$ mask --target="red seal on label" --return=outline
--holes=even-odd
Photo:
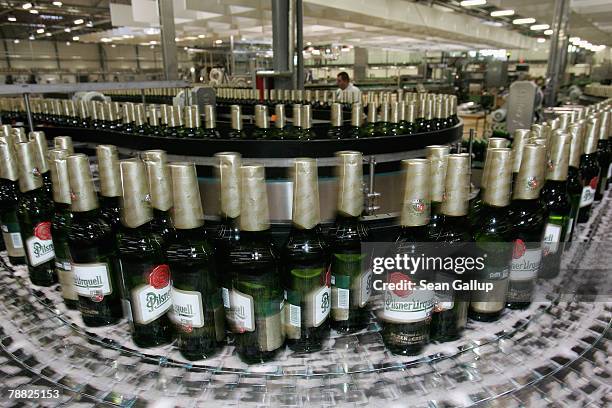
[[[514,259],[518,259],[522,257],[526,251],[526,246],[524,242],[520,239],[516,239],[514,243],[513,256]]]
[[[171,277],[170,272],[169,265],[163,264],[155,267],[149,274],[148,279],[148,283],[156,289],[161,289],[169,285]]]
[[[322,278],[323,282],[321,282],[321,284],[327,287],[331,287],[331,264],[327,269],[324,275],[322,275]]]
[[[389,275],[389,283],[392,283],[396,285],[402,284],[403,289],[397,288],[392,291],[398,296],[403,298],[411,294],[413,292],[409,288],[409,284],[412,282],[410,278],[400,272],[394,272]]]
[[[37,238],[44,241],[52,239],[51,238],[51,222],[47,221],[45,222],[41,222],[38,224],[36,226],[33,233]]]
[[[193,330],[193,326],[190,324],[185,323],[181,325],[182,330],[186,333],[191,333]]]
[[[596,189],[597,187],[599,177],[597,176],[598,177],[593,177],[590,181],[589,185],[592,189]]]
[[[98,292],[99,293],[92,293],[90,297],[93,302],[98,303],[103,301],[104,297],[104,295],[103,294]]]

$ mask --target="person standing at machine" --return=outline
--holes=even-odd
[[[337,101],[344,102],[355,102],[360,101],[361,96],[361,92],[352,82],[351,84],[350,78],[347,72],[343,71],[337,75],[337,84],[339,88],[336,91],[336,97]]]

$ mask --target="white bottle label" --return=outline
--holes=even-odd
[[[78,296],[76,290],[74,282],[74,275],[69,262],[56,259],[55,265],[58,278],[62,292],[62,298],[70,300],[78,300]]]
[[[297,327],[301,327],[301,307],[289,303],[288,305],[289,319],[289,324],[292,326]]]
[[[136,323],[143,324],[147,324],[155,320],[167,312],[170,308],[172,304],[171,285],[169,284],[162,288],[157,289],[147,283],[134,288],[131,293],[133,318]]]
[[[55,257],[54,248],[51,235],[51,223],[47,221],[41,222],[34,227],[33,235],[26,240],[26,246],[30,265],[34,267],[44,263],[54,258]]]
[[[230,294],[230,300],[233,319],[237,331],[242,332],[247,331],[251,332],[255,330],[254,304],[252,296],[233,289]]]
[[[368,272],[363,273],[359,280],[359,296],[360,294],[359,301],[359,307],[364,307],[368,301],[370,297],[372,288],[372,277],[373,275],[371,271],[366,271]]]
[[[75,289],[78,295],[86,297],[90,297],[95,301],[101,301],[104,296],[111,294],[113,290],[108,269],[108,265],[104,263],[80,264],[73,263],[71,266],[72,271],[74,275],[74,283]]]
[[[223,304],[225,309],[230,309],[231,302],[230,301],[230,292],[228,288],[224,288],[223,286],[222,291],[222,298]]]
[[[580,208],[588,206],[592,204],[594,200],[595,197],[596,187],[592,187],[589,185],[583,187],[582,193],[579,206],[580,206]]]
[[[543,255],[546,256],[551,254],[555,254],[558,250],[562,230],[562,226],[550,223],[546,225],[546,227],[543,242],[543,248],[542,246]]]
[[[540,266],[542,254],[542,248],[537,248],[535,249],[524,249],[524,252],[518,257],[512,259],[510,278],[511,281],[518,281],[536,279]]]
[[[384,292],[384,306],[382,312],[382,318],[386,321],[391,322],[404,323],[420,321],[427,319],[431,315],[434,305],[434,291],[417,289],[413,290],[406,289],[388,290]],[[389,274],[389,281],[396,284],[403,282],[411,282],[410,278],[399,272],[394,272]]]
[[[321,325],[329,315],[331,308],[331,288],[327,286],[323,286],[314,296],[314,327],[317,327]]]
[[[336,306],[339,309],[349,309],[349,301],[350,301],[349,297],[350,291],[347,289],[340,288],[336,288],[337,292],[337,296],[336,297],[337,301]]]
[[[177,325],[181,325],[186,331],[191,331],[192,328],[200,328],[204,326],[204,321],[202,297],[201,292],[191,291],[186,291],[175,288],[171,288],[172,308],[171,318]]]

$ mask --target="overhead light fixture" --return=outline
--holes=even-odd
[[[100,41],[105,43],[112,42],[112,39],[110,38],[104,37],[100,39]]]
[[[48,32],[44,34],[48,37],[51,37],[52,35],[52,34]]]
[[[63,30],[68,33],[71,32],[71,29],[68,27]]]
[[[221,44],[224,42],[220,39],[216,40],[215,39],[215,44]]]
[[[205,35],[203,34],[199,34],[201,35],[196,36],[201,39],[205,38]]]
[[[79,41],[80,37],[78,36],[73,36],[72,39],[74,41]]]
[[[511,16],[515,14],[515,11],[513,10],[498,10],[490,13],[491,18],[492,17],[496,17]]]
[[[484,5],[486,4],[486,0],[464,0],[460,2],[460,5],[463,7],[468,7],[473,6]]]
[[[123,35],[122,37],[125,39],[131,39],[135,37],[132,35]]]
[[[157,43],[157,41],[153,40],[148,42],[150,43],[148,44],[152,45],[156,45]]]
[[[113,48],[116,48],[117,45],[115,44],[111,44],[112,49]]]
[[[517,25],[526,24],[531,24],[536,22],[536,19],[534,18],[521,18],[513,20],[513,24]]]
[[[29,39],[30,40],[35,40],[35,36],[32,34],[28,37]]]
[[[537,38],[537,42],[540,43],[544,43],[546,41],[545,38]]]
[[[22,7],[23,9],[27,10],[32,8],[33,7],[32,3],[28,3],[30,2],[23,4]]]
[[[8,19],[8,21],[13,22],[17,21],[16,17],[13,16],[9,16]]]
[[[60,1],[53,1],[52,4],[58,7],[60,7],[64,4]]]
[[[570,37],[569,40],[571,43],[575,43],[580,41],[581,40],[580,37]]]
[[[93,27],[93,23],[92,21],[88,21],[86,24],[86,26],[90,28]]]
[[[78,20],[74,20],[74,24],[76,25],[80,25],[84,23],[84,20],[82,19],[76,19]]]
[[[537,25],[532,25],[530,28],[530,30],[537,31],[546,30],[550,28],[551,27],[547,24],[535,24]]]
[[[45,32],[44,28],[40,28],[35,31],[39,34],[41,34]]]
[[[19,44],[20,42],[20,40],[19,39],[15,39],[14,42],[15,44]]]
[[[70,46],[71,44],[70,40],[69,42],[68,40],[66,43],[66,46]]]
[[[29,13],[34,14],[39,14],[39,11],[36,9],[31,9],[30,8]]]
[[[544,34],[547,35],[551,35],[553,34],[553,30],[552,29],[548,29],[544,31]]]

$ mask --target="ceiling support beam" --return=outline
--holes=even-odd
[[[157,0],[158,4],[160,29],[161,29],[161,41],[163,68],[166,80],[174,80],[178,79],[178,60],[176,42],[176,33],[174,19],[173,0]]]
[[[549,58],[547,68],[547,83],[544,101],[546,106],[555,106],[556,104],[558,90],[563,79],[567,60],[568,36],[568,28],[570,9],[570,0],[555,0],[554,12],[552,25],[553,31],[550,41],[550,47]]]

